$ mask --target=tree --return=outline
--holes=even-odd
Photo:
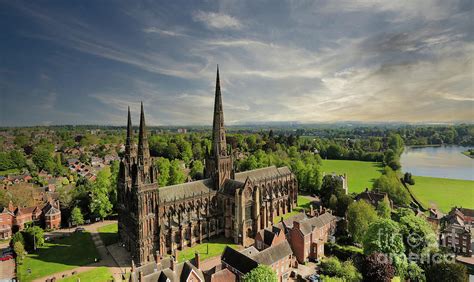
[[[410,281],[415,281],[422,282],[426,281],[426,276],[425,278],[424,270],[414,262],[410,262],[408,265],[405,278],[406,279]]]
[[[37,167],[40,171],[44,169],[53,174],[55,165],[51,155],[50,151],[44,148],[40,147],[39,147],[34,150],[32,158],[33,162]]]
[[[377,204],[377,213],[379,217],[389,219],[391,218],[391,209],[389,200],[386,198],[385,198]]]
[[[25,246],[25,242],[24,237],[22,233],[23,232],[16,232],[12,237],[10,244],[13,248],[15,243],[19,242],[24,246]]]
[[[388,167],[385,167],[384,174],[379,177],[373,184],[373,189],[377,189],[388,194],[389,198],[393,200],[395,204],[402,206],[406,206],[410,203],[411,199],[409,193],[402,185],[395,171]]]
[[[269,266],[265,265],[258,265],[258,266],[243,276],[242,279],[243,282],[252,282],[256,281],[263,282],[277,282],[278,278],[276,274]]]
[[[119,176],[120,162],[116,160],[111,162],[110,169],[111,174],[110,177],[109,195],[110,203],[111,201],[113,207],[115,208],[117,207],[117,203],[118,191],[117,192],[118,186],[118,178]]]
[[[173,185],[182,183],[185,181],[186,177],[186,176],[181,166],[181,164],[179,160],[173,160],[172,162],[171,160],[169,185]]]
[[[352,261],[349,260],[342,263],[335,257],[330,257],[325,259],[321,262],[320,269],[322,274],[332,277],[340,278],[344,281],[361,281],[362,277],[353,264]]]
[[[426,280],[429,282],[445,281],[454,282],[463,282],[468,281],[468,272],[466,266],[462,264],[444,261],[444,262],[433,264],[426,269]]]
[[[385,254],[381,253],[375,252],[366,257],[363,262],[361,271],[365,281],[384,282],[390,282],[395,274],[395,270],[391,263],[389,258]]]
[[[170,176],[170,169],[171,165],[169,160],[168,159],[163,157],[160,157],[156,159],[155,163],[157,167],[159,172],[158,179],[158,183],[160,187],[163,187],[168,185]]]
[[[406,253],[407,255],[414,254],[423,255],[427,255],[433,251],[437,250],[437,239],[435,234],[429,223],[423,219],[413,214],[409,214],[400,218],[399,224],[401,233],[405,244]]]
[[[194,162],[193,160],[191,171],[191,177],[195,180],[199,180],[203,178],[204,171],[204,167],[203,163],[199,160],[195,160]]]
[[[109,215],[112,210],[112,205],[109,199],[108,194],[111,184],[110,180],[111,174],[109,167],[104,167],[97,175],[96,181],[93,183],[92,188],[90,195],[91,201],[89,206],[91,213],[97,215],[102,219]]]
[[[374,208],[364,200],[351,203],[347,211],[348,229],[353,238],[355,242],[362,243],[363,237],[366,233],[368,229],[370,224],[378,219],[377,214]]]
[[[81,211],[79,207],[74,207],[71,212],[70,221],[75,225],[80,225],[84,224],[84,219]]]
[[[407,172],[404,175],[403,179],[404,183],[411,185],[415,185],[415,181],[411,173]]]
[[[363,246],[364,254],[369,255],[373,253],[383,253],[389,256],[392,260],[392,264],[396,270],[396,275],[402,277],[404,276],[408,261],[404,253],[405,249],[402,237],[398,223],[388,219],[379,219],[370,225],[363,239]]]
[[[367,256],[375,252],[380,252],[389,255],[396,255],[401,254],[406,250],[403,243],[399,225],[395,222],[389,219],[378,219],[378,220],[369,225],[369,227],[363,238],[363,244],[364,252]]]
[[[24,245],[20,242],[16,242],[13,247],[13,249],[16,255],[16,263],[18,264],[22,264],[25,252]]]
[[[25,242],[25,246],[27,250],[34,250],[38,247],[40,247],[44,245],[44,231],[38,226],[31,226],[24,230],[23,233],[24,238]]]
[[[336,194],[337,196],[338,192],[338,191],[342,191],[343,185],[342,179],[339,177],[335,177],[332,175],[327,174],[323,178],[320,193],[322,202],[326,204],[328,203],[331,196],[331,195]]]

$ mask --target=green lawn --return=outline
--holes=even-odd
[[[415,185],[409,187],[414,192],[416,197],[428,208],[435,205],[445,213],[450,211],[452,207],[457,206],[459,207],[474,208],[474,181],[465,180],[449,179],[428,177],[414,176],[415,181]]]
[[[222,254],[226,246],[233,247],[231,248],[237,249],[240,245],[233,244],[231,240],[223,237],[219,237],[217,238],[211,239],[209,243],[207,242],[188,248],[178,252],[178,262],[181,262],[189,260],[195,257],[195,252],[199,252],[201,261],[212,257],[219,256]]]
[[[19,268],[19,275],[22,281],[29,281],[58,272],[64,271],[85,265],[93,263],[95,258],[99,258],[99,255],[95,247],[90,234],[88,233],[72,233],[71,236],[59,239],[46,243],[34,253],[28,254],[23,263]],[[31,274],[26,273],[28,269],[31,269]]]
[[[98,231],[101,238],[104,244],[107,246],[115,243],[118,242],[118,226],[117,222],[112,224],[108,225],[98,228]]]
[[[58,281],[67,282],[88,281],[104,282],[109,281],[113,281],[113,277],[111,273],[107,267],[98,267],[95,269],[91,270],[67,277],[68,278],[58,280]]]
[[[306,209],[310,207],[311,206],[309,206],[311,202],[310,198],[309,198],[305,196],[299,195],[297,199],[297,207],[294,208],[292,212],[282,215],[284,216],[275,217],[273,221],[275,224],[281,221],[281,217],[284,220],[293,216],[299,213],[300,213],[303,208]]]
[[[374,180],[378,178],[381,174],[381,167],[380,163],[374,162],[355,161],[347,160],[323,160],[323,164],[322,168],[325,173],[333,173],[342,174],[347,173],[348,179],[349,193],[359,193],[365,190],[365,188],[371,188]]]

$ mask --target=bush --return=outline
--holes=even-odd
[[[346,281],[361,281],[362,277],[353,264],[351,260],[346,261],[342,263],[335,257],[330,257],[323,260],[320,265],[321,273],[328,276],[333,277],[340,278]]]

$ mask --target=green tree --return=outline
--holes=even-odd
[[[320,269],[321,273],[328,276],[332,277],[336,277],[341,279],[344,281],[349,281],[353,282],[362,280],[362,276],[357,270],[357,269],[350,260],[341,263],[336,257],[330,257],[325,259],[321,262]]]
[[[15,167],[16,168],[20,169],[26,167],[26,160],[25,155],[21,152],[16,150],[12,150],[9,155],[10,155],[10,158]]]
[[[204,171],[204,167],[203,163],[199,160],[195,160],[192,164],[191,173],[190,171],[191,177],[195,180],[199,180],[203,178]]]
[[[108,195],[111,183],[110,181],[111,175],[110,169],[107,166],[100,171],[97,175],[96,181],[93,183],[92,188],[90,195],[91,201],[89,206],[91,213],[97,215],[102,219],[109,215],[112,210],[112,205],[109,199]]]
[[[361,200],[353,203],[349,205],[347,212],[348,229],[353,238],[355,242],[361,243],[368,229],[370,224],[374,222],[378,219],[377,214],[374,208],[369,204],[365,201]]]
[[[46,170],[51,173],[54,173],[55,164],[52,158],[52,155],[50,151],[41,147],[39,147],[34,150],[32,158],[33,162],[39,170]]]
[[[395,255],[402,254],[405,250],[403,242],[402,237],[398,223],[393,221],[389,219],[378,219],[378,220],[369,225],[369,227],[363,238],[363,246],[364,252],[367,256],[375,252],[380,252],[389,255]]]
[[[71,212],[70,221],[75,225],[80,225],[84,224],[84,219],[80,208],[78,207],[74,207]]]
[[[427,255],[431,252],[437,250],[437,238],[434,232],[429,223],[425,220],[412,214],[404,216],[400,218],[399,224],[401,233],[405,244],[406,254],[408,255],[412,253],[420,255]]]
[[[171,160],[170,173],[170,178],[169,183],[170,185],[179,184],[184,182],[186,178],[186,176],[182,168],[181,164],[179,160],[173,160],[172,162]]]
[[[405,278],[410,281],[413,281],[422,282],[426,281],[426,276],[425,278],[424,270],[414,262],[410,262],[408,265]]]
[[[112,205],[115,209],[117,207],[117,203],[118,191],[117,193],[118,185],[118,181],[120,165],[120,162],[116,160],[111,162],[110,169],[111,174],[110,175],[110,184],[108,194],[109,192],[109,198]]]
[[[276,274],[269,266],[263,265],[258,265],[258,266],[246,274],[242,277],[242,281],[247,282],[252,282],[256,281],[261,282],[277,282],[278,278]]]
[[[373,253],[383,253],[389,256],[393,261],[392,263],[396,270],[396,276],[404,277],[408,262],[404,253],[405,249],[403,242],[403,240],[398,223],[388,219],[379,219],[370,225],[363,239],[363,246],[364,254],[369,255]]]
[[[455,282],[463,282],[468,281],[468,272],[466,266],[462,264],[458,263],[446,262],[436,263],[438,264],[433,264],[427,268],[425,273],[427,281],[430,282],[446,281]]]
[[[389,198],[393,200],[395,204],[402,206],[406,206],[410,203],[411,199],[409,193],[402,185],[397,175],[397,173],[387,166],[384,170],[384,174],[379,177],[373,184],[373,189],[377,189],[388,194]]]
[[[38,226],[31,226],[24,230],[23,233],[25,244],[26,249],[31,251],[35,249],[44,245],[44,231]]]
[[[391,209],[389,200],[386,198],[385,198],[377,204],[377,213],[379,217],[389,219],[391,218]]]
[[[158,179],[159,186],[162,187],[167,186],[169,182],[170,176],[170,171],[171,165],[170,161],[166,158],[162,157],[160,157],[156,159],[155,163],[157,167],[159,172]]]
[[[13,247],[15,243],[20,242],[24,247],[25,245],[25,240],[23,235],[22,232],[16,232],[12,237],[11,242],[11,246]]]
[[[16,263],[18,264],[22,264],[24,258],[25,250],[24,245],[20,242],[16,242],[13,247],[13,249],[16,255]]]

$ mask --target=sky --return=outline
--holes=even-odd
[[[364,122],[472,122],[474,118],[473,54],[474,50],[474,2],[470,0],[350,1],[123,1],[16,1],[0,0],[0,126],[79,124],[125,125],[127,106],[131,107],[134,124],[138,122],[140,101],[144,102],[147,125],[211,125],[217,65],[219,65],[226,124],[246,124],[258,122],[289,122],[312,123],[355,121]]]

